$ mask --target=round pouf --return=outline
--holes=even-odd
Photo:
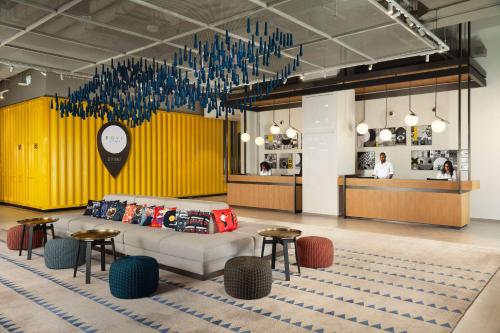
[[[110,268],[109,277],[109,286],[112,295],[118,298],[125,299],[134,299],[149,296],[157,290],[159,277],[159,269],[157,261],[153,258],[145,256],[128,256],[112,263]]]
[[[333,263],[333,256],[334,250],[333,243],[330,239],[322,237],[314,236],[310,236],[306,237],[302,237],[297,240],[297,251],[298,259],[300,266],[308,268],[322,268],[331,266]]]
[[[45,264],[47,268],[52,269],[60,269],[73,268],[76,260],[79,243],[77,240],[71,239],[52,239],[47,242],[45,246],[44,253]],[[80,248],[80,254],[78,262],[79,266],[85,264],[85,246],[83,243]]]
[[[272,282],[272,271],[270,262],[267,260],[259,257],[247,256],[243,256],[230,259],[226,262],[224,270],[224,283],[225,291],[232,297],[240,299],[258,299],[266,296],[271,292]]]
[[[20,250],[20,243],[22,235],[23,225],[18,225],[8,229],[7,234],[7,245],[8,249],[13,250]],[[42,246],[43,242],[43,229],[38,229],[33,232],[33,244],[32,248],[37,248]],[[23,243],[23,250],[28,250],[28,245],[29,235],[28,228],[26,228],[25,236]]]

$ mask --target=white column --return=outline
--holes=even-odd
[[[303,122],[303,212],[330,215],[338,215],[338,189],[337,182],[338,176],[355,173],[355,101],[354,90],[349,90],[325,94],[306,96],[302,99]]]

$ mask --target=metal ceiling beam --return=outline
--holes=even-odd
[[[0,64],[8,66],[12,66],[18,68],[34,69],[43,72],[51,72],[57,74],[63,74],[64,76],[73,77],[86,80],[92,78],[92,76],[83,74],[75,74],[68,70],[60,68],[44,66],[30,63],[25,63],[7,59],[0,58]]]
[[[19,46],[15,46],[10,44],[3,47],[8,48],[19,50],[26,51],[41,55],[54,57],[62,59],[74,61],[91,64],[95,64],[93,60],[84,59],[68,56],[45,51],[32,49]]]
[[[249,1],[278,15],[317,34],[329,39],[330,40],[359,55],[369,60],[374,61],[374,58],[352,47],[338,39],[333,37],[329,34],[306,23],[284,12],[273,7],[268,6],[267,4],[259,0],[247,0]]]
[[[4,46],[34,29],[46,22],[76,5],[83,0],[73,0],[64,4],[55,10],[51,9],[52,12],[44,16],[35,22],[29,25],[21,31],[8,38],[4,40],[0,43],[0,47]]]

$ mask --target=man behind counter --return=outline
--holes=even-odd
[[[394,171],[392,164],[388,161],[386,159],[386,155],[383,151],[380,154],[380,162],[377,162],[374,169],[373,174],[374,178],[385,179],[390,179],[393,177]]]

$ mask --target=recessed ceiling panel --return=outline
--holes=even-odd
[[[319,65],[326,68],[329,67],[338,67],[355,63],[365,61],[365,58],[349,50],[330,40],[324,40],[320,42],[316,42],[303,46],[303,60]],[[297,53],[297,48],[290,51]]]
[[[399,56],[420,51],[430,50],[430,47],[420,39],[399,25],[377,29],[375,29],[368,32],[350,35],[339,39],[353,48],[377,59],[394,56]]]
[[[66,42],[56,38],[41,36],[35,33],[27,33],[16,39],[10,44],[15,46],[52,53],[56,53],[61,55],[94,62],[116,55],[116,52],[106,51],[99,49],[84,46],[70,42]]]
[[[88,65],[88,63],[74,60],[67,59],[60,57],[48,55],[42,55],[38,53],[26,50],[15,49],[8,46],[3,46],[0,50],[0,59],[8,60],[25,64],[32,64],[36,66],[43,67],[48,67],[61,69],[68,70],[72,70],[85,65]]]
[[[58,37],[67,38],[73,40],[77,40],[89,44],[120,51],[123,52],[144,46],[153,42],[147,39],[142,38],[121,32],[97,26],[93,24],[79,21],[68,17],[61,16],[53,19],[45,23],[35,30],[45,33],[54,35]]]
[[[134,54],[135,57],[140,57],[140,56],[149,58],[157,60],[163,62],[164,59],[169,63],[173,63],[173,58],[174,52],[178,51],[178,49],[174,47],[165,44],[161,44],[150,48],[148,48]]]
[[[25,28],[35,22],[41,18],[49,14],[49,12],[47,11],[23,4],[19,4],[9,0],[0,0],[0,22],[20,26]]]
[[[4,26],[0,26],[0,41],[3,41],[8,38],[11,37],[20,31],[22,31],[16,29]]]
[[[206,0],[202,2],[198,0],[150,0],[149,2],[166,9],[177,13],[195,20],[209,24],[217,22],[221,20],[227,19],[239,14],[246,13],[259,8],[259,7],[246,0]]]
[[[181,33],[195,29],[198,25],[187,22],[165,12],[159,11],[125,0],[85,0],[66,12],[71,15],[81,16],[96,22],[103,23],[116,27],[128,30],[148,36],[163,39],[177,35]]]
[[[322,36],[303,28],[299,25],[288,20],[278,15],[266,10],[258,13],[251,16],[251,32],[254,33],[256,21],[259,21],[260,30],[263,36],[264,28],[264,22],[268,21],[268,31],[270,34],[276,30],[276,28],[285,33],[293,33],[294,40],[293,41],[295,45],[318,39]],[[242,18],[221,25],[218,27],[224,30],[226,29],[230,32],[246,38],[251,37],[251,35],[247,34],[246,29],[247,22],[246,18]]]
[[[365,29],[383,24],[394,22],[390,17],[371,4],[367,1],[348,1],[326,0],[293,0],[280,5],[276,6],[277,9],[299,20],[334,37],[353,31]]]

